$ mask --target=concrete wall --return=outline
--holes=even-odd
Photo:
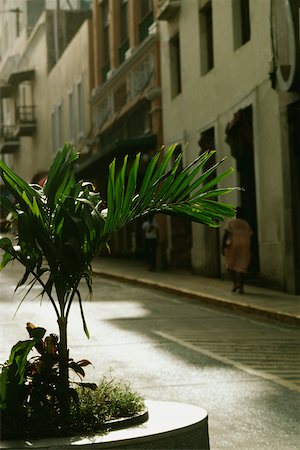
[[[90,84],[90,73],[89,69],[90,59],[89,41],[90,37],[90,22],[85,21],[50,73],[48,75],[48,58],[49,44],[47,37],[48,12],[44,11],[28,36],[23,26],[19,37],[15,42],[10,38],[7,47],[2,55],[0,69],[0,78],[7,82],[10,74],[21,71],[34,70],[34,76],[31,82],[33,90],[33,103],[35,107],[36,125],[36,131],[30,136],[21,136],[18,150],[12,155],[3,155],[3,159],[20,175],[29,182],[35,173],[41,170],[48,170],[58,146],[62,146],[65,140],[70,140],[68,95],[73,88],[74,104],[74,122],[75,132],[73,142],[81,151],[86,144],[86,136],[90,129],[90,112],[89,108]],[[56,128],[58,121],[58,107],[61,103],[63,112],[62,123],[62,142],[57,142],[58,145],[53,148],[51,113],[55,111]],[[78,85],[81,81],[82,87],[83,126],[81,130],[78,129]],[[8,26],[15,27],[15,23],[7,19]],[[15,2],[15,6],[21,8],[22,3]],[[16,87],[13,96],[17,95],[18,87]],[[15,30],[9,34],[14,36]],[[12,103],[17,98],[12,98]],[[3,26],[0,36],[4,29]]]
[[[33,82],[33,100],[35,107],[35,114],[37,122],[37,127],[35,132],[31,137],[20,137],[20,149],[15,155],[14,162],[16,170],[29,182],[36,171],[47,170],[51,161],[51,148],[49,144],[48,105],[47,99],[48,95],[46,82],[47,72],[47,50],[45,30],[45,14],[43,14],[36,25],[24,51],[21,56],[19,66],[23,68],[33,68],[35,71]]]
[[[85,138],[90,129],[90,110],[89,101],[90,93],[89,42],[89,32],[90,22],[85,21],[65,51],[60,59],[48,75],[47,85],[48,99],[48,121],[50,124],[50,116],[51,112],[57,111],[58,106],[62,105],[64,129],[63,132],[64,141],[72,141],[79,151],[85,144]],[[73,93],[74,109],[73,107],[75,135],[71,140],[69,121],[69,95],[71,91]],[[82,86],[83,112],[83,130],[79,129],[78,87],[80,82]],[[64,142],[58,142],[59,146],[62,146]]]
[[[189,149],[186,155],[186,164],[199,154],[198,140],[203,130],[214,127],[217,153],[217,160],[224,155],[228,157],[221,169],[225,169],[229,165],[235,167],[236,161],[231,155],[229,146],[225,142],[225,129],[236,111],[251,105],[253,113],[254,143],[254,155],[259,251],[261,277],[269,280],[272,285],[281,288],[287,288],[287,275],[285,267],[290,257],[285,252],[286,229],[289,225],[290,219],[286,214],[283,180],[283,162],[284,158],[283,135],[287,146],[287,125],[282,116],[278,92],[272,89],[270,75],[272,68],[272,51],[270,27],[270,1],[250,0],[251,39],[234,51],[232,1],[212,0],[214,52],[214,67],[203,76],[201,72],[199,26],[199,10],[206,2],[196,0],[182,1],[180,9],[169,21],[160,21],[161,47],[162,72],[164,137],[166,145],[176,142],[189,143]],[[194,271],[216,276],[218,262],[224,272],[224,261],[220,259],[218,246],[215,237],[215,230],[211,230],[197,224],[193,224],[193,238],[192,261]],[[182,92],[174,98],[171,97],[169,40],[178,30],[180,38]],[[238,193],[226,197],[226,201],[239,204]],[[239,181],[235,175],[224,181],[228,185],[237,185]]]
[[[47,52],[45,30],[45,15],[43,14],[35,26],[29,39],[27,35],[24,27],[18,40],[11,46],[7,50],[3,55],[0,70],[1,75],[6,81],[11,72],[15,72],[34,69],[34,77],[31,82],[33,87],[33,102],[35,106],[35,113],[38,125],[34,134],[28,137],[22,136],[20,138],[19,150],[12,155],[5,155],[4,157],[14,170],[25,179],[29,181],[38,170],[47,169],[51,160],[51,156],[49,144],[49,130],[47,116],[47,89],[45,81],[47,74],[46,70],[47,64]],[[18,88],[16,88],[16,95]]]
[[[217,0],[213,1],[214,25],[215,68],[202,77],[200,73],[200,62],[198,4],[198,0],[191,0],[187,2],[181,2],[181,9],[179,15],[170,22],[160,22],[162,40],[161,47],[162,60],[167,62],[162,66],[162,78],[164,89],[164,122],[165,140],[172,142],[180,137],[178,130],[184,129],[188,132],[189,142],[192,147],[197,143],[200,130],[215,122],[220,115],[237,109],[242,99],[268,78],[268,74],[272,57],[269,31],[269,2],[251,1],[252,34],[253,38],[247,43],[236,51],[233,50],[231,2]],[[169,67],[170,57],[168,49],[168,40],[178,26],[180,34],[182,81],[183,91],[179,96],[171,99],[170,90],[170,78]]]

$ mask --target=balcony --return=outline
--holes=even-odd
[[[28,81],[33,79],[35,75],[35,70],[33,69],[29,70],[16,72],[12,72],[9,77],[8,82],[8,84],[12,86],[16,86],[25,81]]]
[[[36,106],[30,105],[31,106],[25,105],[21,106],[18,106],[16,111],[17,115],[16,136],[20,137],[21,136],[32,136],[36,130],[35,107]]]
[[[159,0],[158,3],[158,7],[157,20],[162,20],[167,21],[171,19],[173,15],[177,13],[179,11],[180,7],[180,1],[178,0]]]
[[[15,125],[2,125],[0,129],[0,154],[4,154],[13,153],[17,150],[18,150],[20,142],[18,137],[16,137],[16,130]]]

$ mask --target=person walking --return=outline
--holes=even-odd
[[[156,271],[156,251],[158,239],[158,225],[153,214],[150,214],[147,219],[147,220],[143,222],[142,227],[145,233],[146,246],[145,251],[146,249],[146,255],[148,266],[149,271]]]
[[[225,224],[224,229],[224,234],[222,244],[222,253],[226,259],[226,267],[233,281],[232,292],[244,293],[244,289],[245,275],[247,272],[251,257],[251,237],[253,232],[247,221],[241,218],[241,208],[237,206],[236,218],[228,220]]]

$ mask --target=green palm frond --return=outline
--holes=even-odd
[[[19,283],[19,287],[26,283],[30,274],[41,284],[44,293],[48,295],[58,315],[67,315],[74,298],[79,302],[85,330],[88,334],[82,310],[82,304],[78,286],[81,279],[85,279],[88,287],[91,292],[91,260],[105,246],[114,234],[129,222],[150,212],[179,216],[214,227],[218,227],[225,217],[232,217],[236,214],[233,206],[218,201],[219,196],[230,193],[234,188],[221,188],[216,186],[232,173],[233,169],[229,169],[212,178],[221,161],[206,170],[205,166],[215,152],[210,151],[203,154],[186,167],[180,170],[183,154],[179,154],[171,165],[176,145],[165,151],[159,150],[150,161],[138,188],[138,178],[140,167],[140,153],[136,157],[129,168],[127,155],[117,174],[115,159],[109,166],[106,204],[102,199],[100,193],[95,192],[92,183],[82,181],[76,182],[74,174],[74,165],[78,156],[71,144],[67,144],[58,153],[50,169],[47,181],[43,188],[29,184],[11,170],[4,162],[0,160],[0,174],[5,184],[16,200],[15,205],[1,197],[1,203],[17,217],[18,230],[17,247],[7,238],[0,239],[0,246],[4,251],[1,268],[16,258],[25,268],[25,273]]]
[[[233,206],[225,203],[218,203],[217,198],[232,191],[235,188],[223,188],[215,189],[214,187],[233,172],[232,168],[211,179],[212,175],[222,161],[205,171],[205,165],[213,155],[213,151],[204,153],[188,166],[180,171],[179,166],[182,159],[182,153],[180,153],[171,169],[167,170],[169,163],[176,148],[175,144],[162,156],[161,150],[152,158],[145,173],[140,190],[136,191],[136,184],[140,155],[137,155],[126,181],[125,174],[127,163],[126,159],[119,174],[115,176],[115,161],[111,162],[109,175],[107,201],[108,212],[104,230],[104,239],[108,239],[117,231],[129,221],[149,212],[159,212],[165,214],[182,216],[194,221],[214,227],[218,227],[225,217],[232,217],[236,214]],[[209,177],[210,181],[206,182]]]

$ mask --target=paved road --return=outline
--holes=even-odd
[[[69,326],[69,345],[73,359],[89,358],[93,363],[93,367],[87,370],[87,379],[96,381],[101,374],[127,380],[147,398],[186,402],[200,405],[208,410],[211,445],[212,450],[226,449],[237,450],[291,450],[299,448],[300,434],[300,377],[299,352],[300,330],[292,326],[259,320],[257,318],[229,313],[221,310],[201,306],[196,302],[173,295],[107,280],[96,277],[94,281],[94,295],[92,303],[86,302],[85,309],[91,335],[89,341],[85,338],[79,318],[79,307],[74,304]],[[27,338],[24,326],[27,321],[43,326],[52,332],[56,330],[55,318],[51,306],[44,301],[41,308],[37,299],[24,302],[13,320],[18,298],[10,299],[18,271],[16,267],[12,270],[0,272],[1,332],[0,361],[7,357],[8,349],[18,338]]]

